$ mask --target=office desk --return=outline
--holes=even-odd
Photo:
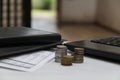
[[[83,64],[73,64],[73,66],[62,66],[58,63],[53,62],[55,61],[49,62],[49,63],[45,65],[41,68],[33,72],[22,72],[10,70],[4,69],[0,69],[0,80],[120,80],[120,65],[118,64],[113,63],[100,60],[87,57],[84,58],[85,60]]]

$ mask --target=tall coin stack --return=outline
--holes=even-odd
[[[63,56],[67,55],[67,47],[63,45],[58,45],[55,53],[55,62],[59,62],[60,63]]]
[[[73,62],[76,63],[83,63],[84,59],[83,60],[84,53],[84,49],[82,48],[75,48],[75,50],[73,51],[75,51],[73,55],[74,57]]]

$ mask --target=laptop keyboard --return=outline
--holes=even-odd
[[[120,36],[117,36],[115,37],[104,38],[93,40],[90,41],[92,42],[102,44],[114,46],[120,47]]]

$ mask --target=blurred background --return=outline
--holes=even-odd
[[[120,9],[119,11],[120,5],[120,1],[118,0],[80,0],[32,0],[32,27],[38,29],[54,32],[58,32],[62,34],[63,38],[69,40],[73,41],[78,40],[91,39],[95,38],[106,37],[110,36],[119,35],[120,29]]]
[[[55,30],[57,19],[56,21],[57,9],[57,0],[32,0],[32,27],[38,29],[50,31],[54,32],[55,31],[56,33],[56,28]]]
[[[62,35],[63,39],[66,39],[72,41],[79,40],[83,40],[97,38],[113,36],[119,35],[120,33],[120,0],[0,0],[0,26],[7,27],[11,27],[16,26],[14,27],[22,26],[31,27],[36,29],[43,30],[47,31],[60,33]]]

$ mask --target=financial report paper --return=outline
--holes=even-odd
[[[26,71],[30,71],[30,72],[35,70],[41,67],[47,63],[48,62],[52,60],[53,59],[54,59],[55,54],[53,53],[56,53],[52,50],[47,50],[49,51],[41,51],[33,52],[29,54],[27,54],[11,57],[0,60],[0,67],[2,68],[6,68],[15,70]]]

